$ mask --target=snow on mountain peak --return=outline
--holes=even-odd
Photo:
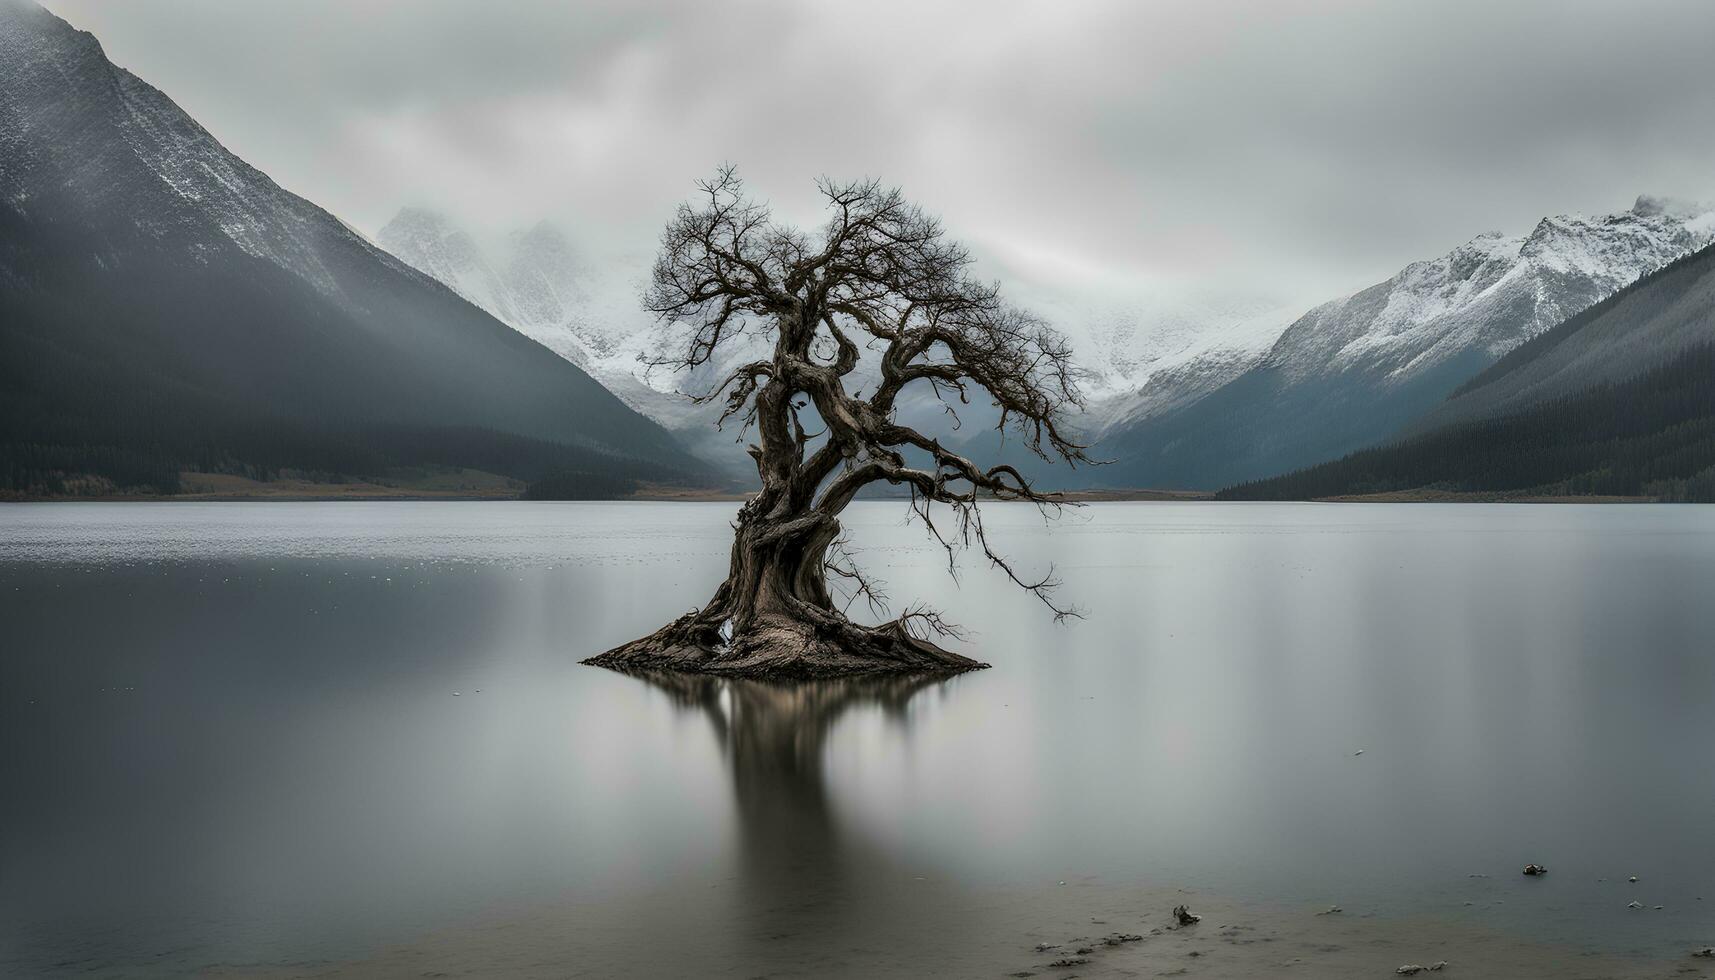
[[[1606,283],[1605,292],[1626,284],[1645,272],[1701,244],[1705,237],[1687,223],[1700,212],[1656,209],[1642,211],[1636,209],[1593,218],[1576,214],[1543,218],[1520,248],[1520,258],[1560,274],[1575,274]]]
[[[1267,358],[1296,378],[1363,370],[1400,382],[1471,350],[1495,357],[1644,274],[1711,240],[1715,232],[1715,211],[1645,195],[1632,210],[1593,217],[1575,214],[1544,217],[1526,236],[1481,235],[1440,257],[1411,263],[1393,279],[1315,308],[1287,330]]]
[[[395,235],[434,239],[443,239],[462,234],[444,213],[423,207],[407,206],[402,208],[383,230],[384,234],[390,232]]]
[[[330,296],[341,291],[336,278],[325,262],[322,248],[331,215],[291,193],[232,152],[160,90],[107,60],[99,40],[33,3],[0,4],[0,147],[12,164],[0,171],[9,201],[24,205],[38,194],[70,191],[86,201],[116,209],[135,207],[137,200],[148,199],[149,209],[138,217],[138,225],[161,237],[176,236],[194,251],[214,248],[225,238],[246,252],[304,277]],[[42,149],[90,146],[103,140],[124,148],[124,158],[83,157],[74,168],[51,168]],[[366,241],[333,222],[350,243],[371,250]],[[147,196],[145,185],[166,188],[168,195]]]
[[[1029,298],[1029,306],[1069,335],[1089,408],[1082,424],[1095,435],[1195,401],[1261,363],[1272,364],[1297,377],[1364,369],[1400,381],[1475,348],[1494,356],[1715,235],[1715,210],[1646,195],[1629,211],[1594,217],[1573,214],[1543,218],[1526,236],[1487,230],[1441,256],[1411,263],[1388,281],[1298,316],[1269,299],[1240,293],[1174,294],[1163,292],[1097,302],[1053,292]],[[482,244],[433,211],[407,208],[377,236],[383,247],[589,371],[634,408],[674,429],[696,428],[709,420],[680,393],[702,391],[729,363],[707,364],[693,378],[646,370],[643,361],[664,342],[660,330],[638,301],[640,269],[590,263],[561,228],[547,221]],[[752,343],[728,352],[734,359],[760,356]]]
[[[547,221],[490,240],[474,237],[441,213],[421,208],[406,208],[378,232],[376,241],[403,261],[444,284],[505,323],[578,365],[634,409],[673,429],[702,426],[704,411],[679,393],[681,388],[694,391],[703,378],[679,378],[666,371],[649,371],[643,359],[664,343],[651,314],[641,308],[638,285],[619,270],[610,270],[586,259],[563,228]]]
[[[445,215],[428,208],[406,207],[376,234],[376,241],[380,246],[408,264],[444,284],[465,299],[505,322],[512,323],[512,310],[498,276],[488,263],[477,243]]]
[[[1115,425],[1148,416],[1196,398],[1242,373],[1262,357],[1291,321],[1292,311],[1272,298],[1232,290],[1220,293],[1161,291],[1091,303],[1046,296],[1029,305],[1070,338],[1088,411],[1082,425],[1096,435]]]

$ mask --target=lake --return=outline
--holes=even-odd
[[[1328,975],[1426,959],[1575,957],[1603,967],[1676,962],[1715,934],[1715,507],[1106,503],[1070,510],[1051,528],[1027,506],[988,507],[994,541],[1027,571],[1054,565],[1086,618],[1064,625],[978,560],[963,561],[957,579],[899,502],[867,501],[847,512],[856,555],[901,605],[923,598],[971,633],[959,648],[995,666],[945,681],[854,681],[795,686],[622,675],[577,664],[703,602],[724,574],[734,503],[28,503],[0,508],[0,975],[817,975],[1065,973],[1035,943],[1071,948],[1108,932],[1144,935],[1090,953],[1086,975],[1131,975],[1170,951],[1210,977],[1329,955]],[[1165,930],[1177,900],[1205,913],[1203,932]]]

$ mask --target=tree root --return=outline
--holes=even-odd
[[[989,665],[952,652],[911,634],[902,620],[870,628],[833,616],[812,622],[782,617],[759,617],[750,628],[728,639],[704,613],[692,613],[649,635],[582,661],[586,664],[624,671],[671,671],[762,678],[802,679],[864,674],[949,674],[985,668]]]

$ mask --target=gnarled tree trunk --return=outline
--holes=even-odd
[[[856,624],[835,607],[827,583],[827,552],[841,531],[837,518],[812,512],[786,516],[758,515],[759,497],[740,509],[728,576],[708,604],[639,639],[585,661],[593,665],[630,670],[665,669],[758,677],[817,677],[864,673],[951,673],[989,666],[912,635],[903,620],[872,627]]]
[[[910,613],[876,628],[853,623],[832,603],[827,575],[832,570],[857,583],[858,594],[879,598],[857,569],[830,564],[829,552],[840,532],[838,516],[863,487],[881,482],[910,491],[914,512],[949,553],[974,542],[986,558],[1061,617],[1072,614],[1047,597],[1054,578],[1025,579],[989,547],[977,506],[985,498],[1054,505],[1057,495],[1040,493],[1010,464],[984,468],[898,420],[895,400],[911,384],[934,391],[955,421],[971,390],[986,391],[999,411],[999,424],[1044,459],[1085,460],[1082,448],[1063,433],[1066,407],[1078,403],[1068,344],[1041,321],[1000,301],[997,287],[970,279],[965,249],[944,240],[938,222],[873,181],[820,185],[833,214],[820,240],[774,225],[764,207],[743,198],[735,172],[728,168],[700,186],[708,199],[700,210],[683,204],[667,228],[645,303],[666,322],[691,328],[684,349],[655,363],[692,371],[745,331],[763,331],[774,340],[773,356],[739,366],[700,401],[726,400],[721,422],[738,415],[759,437],[752,447],[762,490],[739,511],[728,579],[705,607],[586,663],[631,670],[663,669],[779,677],[898,672],[945,673],[987,666],[943,649],[925,637],[952,633],[933,613]],[[867,350],[874,360],[867,396],[846,386]],[[945,536],[929,512],[934,503],[950,509],[957,526]],[[910,465],[907,450],[927,465]]]

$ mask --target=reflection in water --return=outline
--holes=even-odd
[[[475,929],[466,975],[539,974],[569,962],[588,975],[860,975],[975,974],[969,956],[1045,928],[1044,914],[1087,922],[1090,896],[1106,888],[1132,924],[1142,912],[1124,893],[1156,885],[1294,906],[1433,915],[1599,951],[1673,951],[1710,943],[1715,853],[1708,845],[1715,721],[1715,508],[1117,504],[1092,507],[1045,531],[1031,508],[996,507],[991,520],[1021,564],[1058,567],[1090,618],[1064,629],[978,568],[950,587],[942,557],[884,501],[847,511],[855,539],[898,596],[925,596],[977,633],[973,647],[996,669],[944,682],[876,679],[787,686],[682,676],[638,680],[576,663],[666,620],[726,574],[731,504],[0,505],[0,975],[194,975],[218,964],[257,963],[292,975],[444,930]],[[479,924],[512,913],[544,922],[535,945]],[[1527,860],[1555,869],[1541,881],[1516,874]]]
[[[908,706],[917,693],[947,681],[944,677],[873,676],[804,681],[767,681],[660,672],[630,674],[663,693],[683,712],[702,715],[710,724],[732,775],[740,838],[741,886],[754,928],[770,936],[798,935],[831,929],[855,900],[852,877],[858,868],[875,868],[880,855],[865,854],[861,840],[842,841],[838,818],[831,805],[824,767],[829,736],[841,718],[856,708],[877,707],[891,725],[909,726]]]

